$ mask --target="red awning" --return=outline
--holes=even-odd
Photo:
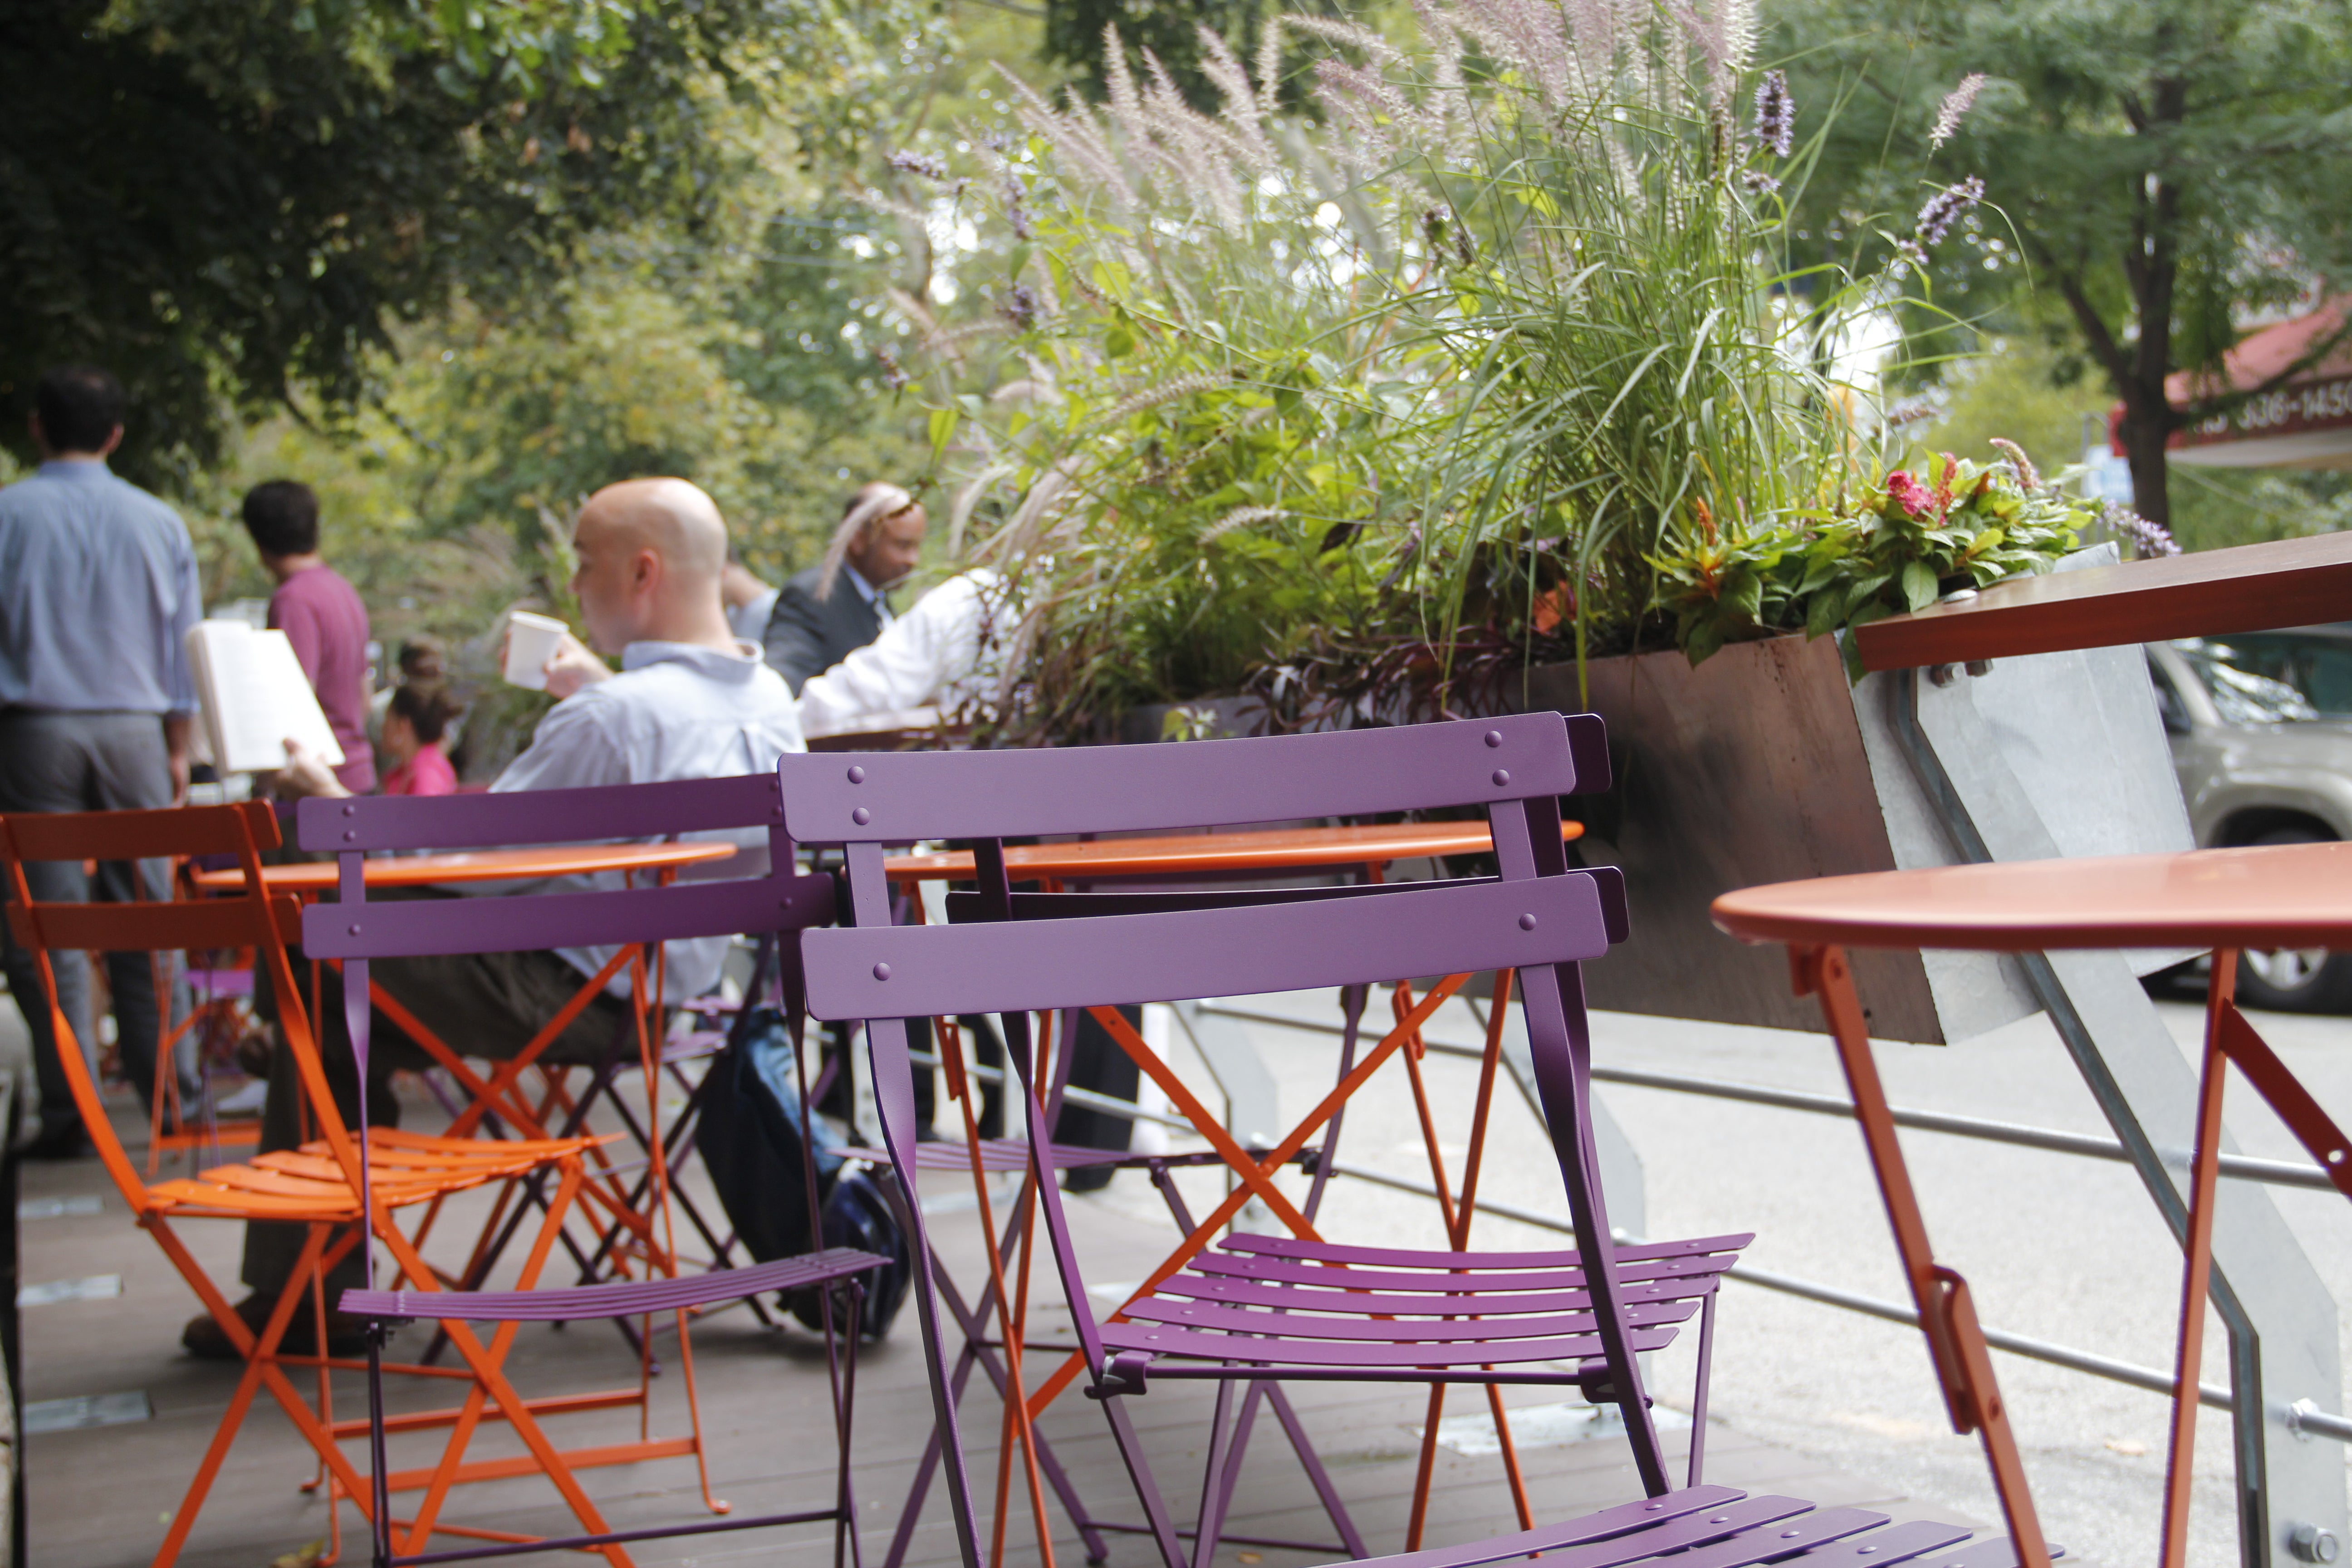
[[[2168,443],[2176,461],[2196,466],[2352,468],[2352,342],[2346,342],[2285,383],[2231,411],[2175,432]],[[2252,332],[2226,353],[2221,373],[2182,372],[2167,378],[2167,398],[2177,408],[2187,407],[2197,395],[2259,386],[2309,353],[2313,345],[2342,329],[2352,296],[2341,296],[2307,315]],[[2119,405],[2110,416],[2111,432],[2121,419]]]

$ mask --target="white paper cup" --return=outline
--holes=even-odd
[[[569,626],[563,621],[538,614],[518,610],[509,613],[503,679],[512,684],[533,689],[545,689],[547,682],[545,666],[556,652]]]

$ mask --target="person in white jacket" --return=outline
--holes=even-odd
[[[940,584],[885,627],[878,637],[806,683],[798,697],[803,732],[820,736],[862,727],[886,715],[927,709],[951,710],[982,694],[990,654],[1009,627],[1002,577],[992,569],[975,568]]]

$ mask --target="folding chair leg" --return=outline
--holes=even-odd
[[[1698,1341],[1686,1486],[1696,1488],[1702,1481],[1711,1373],[1711,1360],[1718,1287],[1707,1292],[1702,1302]]]
[[[298,1288],[284,1289],[247,1357],[241,1378],[154,1560],[156,1568],[170,1568],[184,1546],[212,1485],[269,1369],[270,1361],[305,1292]],[[299,1287],[316,1268],[330,1225],[312,1224],[289,1280],[291,1287]],[[230,1311],[224,1300],[215,1315]]]
[[[1239,1447],[1233,1444],[1232,1407],[1235,1386],[1234,1380],[1218,1380],[1213,1410],[1211,1435],[1203,1468],[1203,1483],[1197,1518],[1191,1568],[1209,1568],[1221,1535],[1230,1489],[1237,1479],[1229,1473],[1228,1453],[1239,1454]]]
[[[1259,1395],[1273,1408],[1326,1513],[1352,1558],[1364,1558],[1370,1553],[1342,1502],[1289,1399],[1278,1382],[1252,1382],[1251,1394],[1240,1415],[1237,1445],[1246,1443]],[[1149,1168],[1179,1231],[1190,1235],[1195,1228],[1190,1210],[1166,1165],[1156,1162]],[[1317,1203],[1311,1194],[1306,1209],[1311,1217]],[[1344,1061],[1339,1074],[1344,1078],[1349,1068]]]
[[[2018,1562],[2024,1568],[2047,1568],[2052,1559],[2032,1505],[2020,1455],[1966,1284],[1956,1272],[1936,1264],[1871,1048],[1864,1019],[1844,953],[1834,946],[1790,950],[1798,994],[1817,994],[1830,1034],[1835,1042],[1900,1256],[1956,1433],[1979,1432]]]
[[[495,1401],[511,1428],[589,1535],[604,1535],[610,1530],[560,1453],[501,1370],[520,1324],[503,1323],[488,1347],[464,1321],[446,1321],[453,1344],[475,1378],[443,1458],[412,1525],[410,1551],[419,1550],[429,1537],[431,1522],[462,1461],[465,1447],[487,1404]],[[519,1288],[528,1289],[535,1282],[583,1178],[577,1163],[567,1162],[562,1184],[541,1232],[522,1271]],[[397,1266],[427,1288],[434,1276],[397,1226],[384,1225],[381,1234]],[[625,1548],[613,1544],[599,1548],[615,1568],[633,1568]]]
[[[2199,1384],[2212,1261],[2212,1241],[2227,1068],[2223,1026],[2232,1001],[2238,953],[2227,949],[2212,953],[2194,1137],[2183,1277],[2158,1568],[2186,1568],[2193,1456],[2200,1405]]]
[[[1575,1130],[1560,1158],[1578,1247],[1611,1380],[1612,1399],[1621,1409],[1637,1471],[1649,1496],[1661,1496],[1672,1489],[1630,1336],[1622,1286],[1614,1264],[1615,1249],[1600,1179],[1598,1155],[1590,1131],[1590,1052],[1580,973],[1574,963],[1532,967],[1519,973],[1523,1014],[1530,1039],[1532,1064],[1547,1121],[1551,1128]],[[1505,823],[1499,816],[1496,826],[1499,845]]]

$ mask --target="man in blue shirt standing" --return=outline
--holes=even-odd
[[[124,392],[110,373],[86,365],[49,370],[37,383],[29,432],[43,459],[36,476],[0,490],[0,812],[65,812],[168,806],[184,799],[194,698],[184,638],[201,616],[197,566],[186,525],[163,500],[111,475],[106,461],[123,437]],[[58,1048],[32,954],[9,943],[5,953],[7,977],[32,1034],[42,1102],[41,1129],[30,1152],[61,1158],[82,1152],[88,1138],[58,1064]],[[161,1011],[151,955],[142,952],[106,955],[123,1064],[143,1099],[152,1093]],[[86,1051],[96,1051],[88,962],[80,952],[57,952],[52,959],[60,1007]],[[140,877],[152,898],[169,897],[165,861],[101,863],[95,889],[100,900],[128,901]],[[87,900],[92,888],[79,863],[26,863],[26,879],[38,900]]]

